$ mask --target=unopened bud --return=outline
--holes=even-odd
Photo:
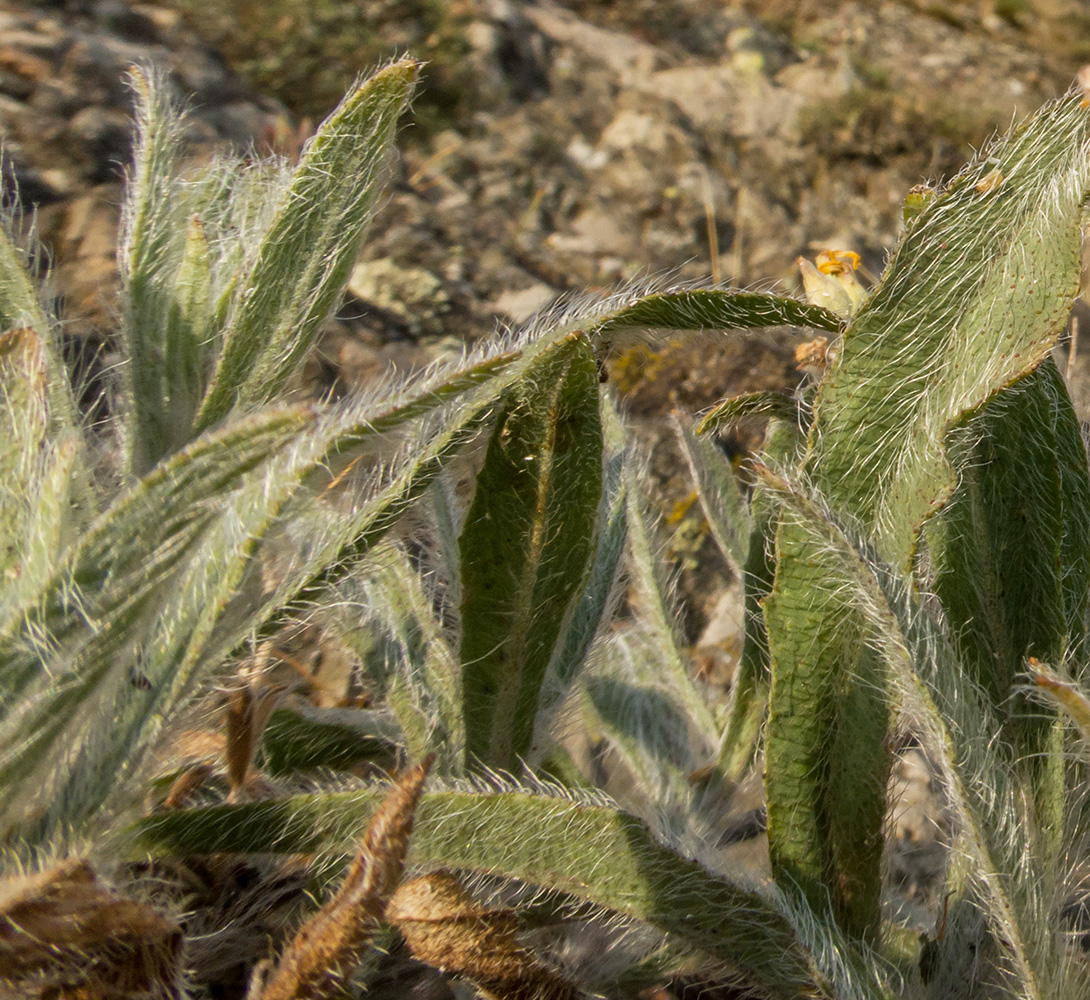
[[[819,336],[812,340],[799,345],[795,348],[795,356],[798,370],[818,378],[823,375],[830,359],[830,352],[827,337]]]
[[[866,291],[853,274],[860,263],[860,257],[852,251],[836,250],[824,250],[817,256],[816,265],[801,257],[796,261],[802,276],[805,293],[811,303],[828,309],[845,318],[850,317],[858,305],[866,297]]]
[[[865,290],[856,278],[854,273],[861,263],[860,256],[851,251],[833,250],[824,250],[816,257],[816,264],[819,271],[836,279],[846,291],[852,304],[852,309],[862,301],[866,294]]]
[[[796,262],[800,270],[806,297],[810,303],[827,309],[841,316],[848,316],[852,311],[853,303],[846,290],[836,279],[823,273],[810,261],[800,256]]]
[[[1090,106],[1090,64],[1082,66],[1077,72],[1076,77],[1076,83],[1083,95],[1082,106]]]
[[[938,193],[937,189],[925,184],[918,184],[910,188],[905,200],[903,208],[903,219],[907,223],[920,216],[933,201]]]

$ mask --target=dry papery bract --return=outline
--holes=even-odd
[[[486,996],[502,1000],[579,1000],[585,993],[540,962],[516,940],[520,922],[516,912],[509,908],[480,906],[469,894],[455,875],[447,871],[438,871],[407,881],[395,893],[387,909],[386,919],[398,927],[416,958],[444,971],[467,979]]]
[[[179,996],[183,938],[181,927],[146,904],[129,899],[103,884],[85,861],[67,860],[49,869],[0,884],[0,993],[23,998],[49,997],[88,1000],[169,1000]]]
[[[402,874],[414,816],[433,757],[428,757],[420,764],[404,772],[370,820],[361,845],[338,892],[301,929],[283,953],[278,964],[256,996],[263,1000],[312,1000],[335,995],[344,976],[359,964],[361,953],[376,932]]]

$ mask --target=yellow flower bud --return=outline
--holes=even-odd
[[[846,291],[851,303],[850,313],[865,298],[866,292],[853,273],[861,265],[860,257],[852,251],[832,250],[825,250],[817,256],[816,263],[818,270],[835,278]]]
[[[861,261],[859,256],[852,251],[832,250],[824,250],[817,257],[815,261],[818,269],[824,274],[831,275],[838,275],[854,272],[860,265]]]
[[[808,300],[813,304],[822,306],[844,317],[850,316],[858,304],[865,298],[866,292],[855,276],[854,271],[860,264],[860,257],[853,252],[840,250],[825,250],[816,257],[816,266],[801,256],[797,261]]]
[[[830,310],[841,316],[849,316],[852,310],[852,302],[845,288],[834,278],[821,272],[812,262],[800,256],[796,263],[800,270],[806,296],[810,303]]]

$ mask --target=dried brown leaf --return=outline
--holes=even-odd
[[[226,716],[224,758],[229,786],[227,801],[231,803],[269,798],[275,795],[275,788],[252,766],[254,751],[273,712],[293,685],[260,678],[252,681],[244,678],[241,683],[229,692]]]
[[[55,996],[118,1000],[140,996],[176,998],[183,936],[179,926],[148,906],[125,897],[103,885],[85,862],[75,860],[62,863],[49,870],[0,884],[0,984],[18,997]]]
[[[450,872],[438,871],[409,881],[399,888],[387,908],[386,920],[398,927],[416,958],[439,969],[468,979],[483,993],[498,1000],[577,1000],[584,995],[578,988],[542,964],[517,941],[518,915],[510,909],[481,907],[466,891],[458,879]]]
[[[429,755],[421,764],[407,771],[397,780],[369,823],[359,851],[336,895],[303,926],[282,956],[278,966],[261,993],[261,1000],[318,1000],[335,994],[341,978],[359,963],[361,952],[383,919],[387,904],[401,878],[415,811],[433,756]]]
[[[0,333],[0,370],[7,379],[13,374],[27,380],[30,391],[41,394],[46,388],[46,374],[44,352],[41,337],[32,327],[18,327]]]
[[[192,796],[196,792],[211,778],[214,772],[213,768],[206,764],[197,764],[183,770],[171,785],[163,802],[163,808],[167,810],[179,809],[184,807]]]
[[[193,764],[218,765],[225,754],[225,741],[223,733],[197,729],[189,729],[181,732],[174,738],[163,758],[164,766],[175,764],[186,766]]]
[[[231,792],[235,792],[243,786],[252,760],[254,745],[254,693],[252,687],[247,683],[235,688],[229,693],[226,716],[226,736],[225,757],[226,769]]]

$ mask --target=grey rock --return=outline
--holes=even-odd
[[[441,280],[426,270],[419,268],[402,268],[386,258],[356,264],[348,283],[348,293],[361,301],[397,319],[414,338],[425,332],[436,333],[442,330],[441,316],[450,309],[449,299],[443,289]]]
[[[94,182],[102,181],[124,169],[131,157],[132,137],[132,121],[129,115],[120,110],[92,105],[82,109],[71,118],[68,127],[68,136],[81,145],[90,163],[89,179]]]
[[[92,6],[92,17],[102,28],[128,40],[138,42],[152,42],[160,40],[155,22],[144,13],[135,9],[125,0],[98,0]]]
[[[192,101],[191,126],[187,133],[194,155],[206,155],[215,148],[248,149],[261,142],[273,117],[284,112],[273,103],[250,93],[178,18],[159,8],[137,6],[125,0],[99,0],[93,3],[40,4],[0,0],[0,137],[4,150],[0,171],[5,199],[18,201],[23,210],[37,209],[37,230],[51,252],[53,285],[70,335],[105,334],[116,324],[111,298],[117,278],[115,257],[120,173],[131,159],[131,93],[126,79],[133,64],[157,68],[168,75],[177,97]]]
[[[215,106],[237,102],[246,93],[239,81],[230,74],[220,58],[201,48],[195,48],[173,56],[170,60],[173,78],[181,90],[197,106]]]

